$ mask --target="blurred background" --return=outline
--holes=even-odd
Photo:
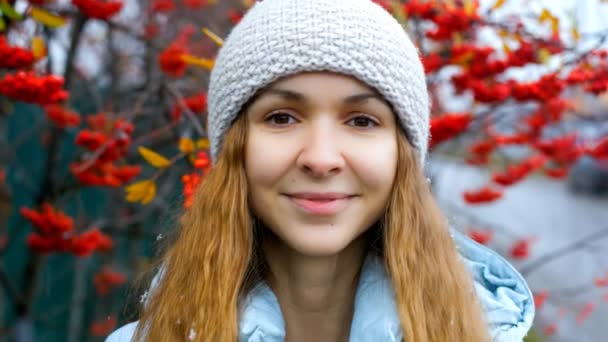
[[[0,0],[0,287],[1,341],[103,341],[110,332],[137,317],[137,310],[146,295],[146,288],[138,288],[134,282],[158,253],[181,211],[189,206],[191,192],[210,170],[206,132],[206,89],[214,58],[224,39],[254,1],[243,0]],[[431,151],[426,171],[437,199],[454,227],[505,256],[527,279],[535,297],[537,316],[527,341],[605,341],[608,330],[608,54],[608,2],[600,0],[407,0],[374,0],[393,14],[413,38],[423,59],[432,100]]]

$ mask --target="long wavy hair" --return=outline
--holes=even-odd
[[[242,114],[233,124],[225,136],[222,150],[213,169],[196,190],[191,207],[182,214],[176,234],[155,264],[155,269],[162,265],[162,278],[148,295],[147,303],[142,307],[134,341],[186,341],[190,338],[203,341],[237,341],[240,302],[258,281],[264,278],[264,264],[254,218],[248,203],[248,188],[244,165],[244,153],[247,136],[247,116]],[[398,128],[398,168],[386,212],[378,221],[378,247],[372,249],[381,256],[395,292],[396,304],[405,341],[435,342],[458,341],[474,342],[490,340],[487,326],[469,274],[461,260],[448,230],[447,221],[436,204],[414,151],[402,131]]]

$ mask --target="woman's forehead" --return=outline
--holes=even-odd
[[[358,104],[366,102],[372,98],[390,107],[392,107],[381,94],[376,90],[352,76],[330,72],[321,71],[319,72],[302,72],[276,81],[267,86],[254,97],[251,102],[254,102],[261,98],[279,98],[284,100],[306,104],[313,101],[325,99],[338,100],[346,104]]]
[[[301,72],[281,78],[270,84],[267,88],[296,86],[303,87],[309,86],[313,88],[317,88],[321,85],[341,85],[343,89],[347,91],[354,90],[367,90],[371,92],[376,92],[376,90],[366,84],[353,76],[329,71],[312,71],[308,72]]]

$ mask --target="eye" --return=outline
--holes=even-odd
[[[295,123],[295,118],[291,115],[283,112],[280,112],[269,115],[265,120],[265,122],[267,122],[274,126],[283,126]]]
[[[361,128],[371,128],[375,127],[379,125],[377,121],[376,120],[365,115],[360,115],[355,117],[354,117],[349,120],[349,122],[353,123],[350,125],[353,126]]]

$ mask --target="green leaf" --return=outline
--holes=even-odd
[[[5,17],[15,20],[22,20],[23,16],[17,12],[15,10],[8,2],[7,0],[0,0],[0,10]]]
[[[5,27],[6,29],[6,24],[1,15],[0,17],[0,32],[4,31]]]
[[[46,26],[51,28],[55,28],[63,26],[66,24],[66,19],[58,15],[49,12],[44,9],[32,6],[29,13],[32,18],[36,21],[41,23]]]

